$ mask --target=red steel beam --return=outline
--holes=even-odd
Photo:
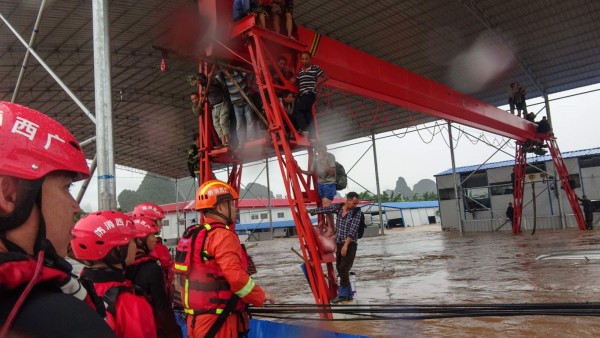
[[[302,27],[298,27],[299,41],[308,46],[308,50],[313,54],[314,63],[322,67],[331,79],[326,85],[361,96],[390,103],[426,114],[522,141],[536,138],[536,125],[530,122],[455,90],[366,53]]]
[[[298,44],[291,40],[287,43],[277,41],[273,44],[298,50],[303,44],[314,56],[314,63],[322,67],[331,79],[325,85],[360,96],[386,102],[390,104],[414,110],[419,112],[504,136],[520,141],[536,138],[536,125],[479,100],[395,65],[298,25]],[[247,62],[238,57],[247,57],[247,51],[240,38],[229,39],[256,25],[252,15],[235,24],[232,23],[232,0],[201,0],[199,3],[202,16],[212,21],[209,36],[204,37],[215,42],[206,49],[206,53]],[[227,45],[228,49],[223,48],[221,44]],[[263,36],[269,39],[268,33]]]

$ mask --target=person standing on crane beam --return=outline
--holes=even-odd
[[[301,53],[301,60],[302,66],[296,77],[292,78],[292,82],[297,84],[299,92],[298,102],[296,109],[296,121],[298,128],[298,132],[303,135],[308,135],[309,140],[316,140],[316,133],[314,127],[312,109],[317,97],[317,90],[318,86],[326,82],[329,78],[320,67],[311,63],[311,55],[307,50]]]

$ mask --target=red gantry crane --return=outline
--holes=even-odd
[[[377,100],[514,139],[517,145],[516,151],[514,195],[515,222],[512,229],[517,234],[520,230],[525,177],[526,155],[523,146],[527,140],[547,145],[580,229],[584,229],[584,220],[573,190],[568,183],[568,173],[555,140],[550,134],[536,134],[536,125],[469,96],[310,30],[299,26],[296,40],[258,27],[256,15],[250,15],[235,23],[232,22],[232,1],[220,0],[203,0],[197,2],[201,16],[209,19],[207,38],[212,40],[202,55],[196,55],[201,72],[208,73],[214,66],[229,69],[242,68],[254,74],[264,109],[264,122],[268,134],[266,138],[247,142],[241,149],[215,148],[212,123],[207,105],[199,119],[200,131],[200,183],[214,178],[211,165],[216,163],[230,166],[229,184],[239,190],[243,163],[264,159],[268,154],[264,149],[272,149],[277,157],[304,258],[307,263],[308,277],[316,304],[327,305],[336,294],[337,288],[332,255],[324,251],[307,211],[307,203],[320,203],[316,187],[316,176],[304,177],[294,159],[294,151],[308,149],[308,167],[314,162],[312,148],[306,136],[297,133],[278,99],[276,92],[285,89],[296,92],[296,88],[280,73],[276,64],[278,55],[287,55],[294,65],[299,65],[299,52],[310,51],[314,61],[331,77],[326,86],[356,95]],[[270,69],[274,69],[280,79],[285,79],[283,85],[275,85]]]

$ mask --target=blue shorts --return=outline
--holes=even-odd
[[[318,194],[320,198],[327,198],[327,199],[332,201],[334,198],[337,192],[335,183],[332,183],[328,184],[318,184]]]

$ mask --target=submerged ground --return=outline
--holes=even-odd
[[[356,274],[358,297],[361,303],[380,304],[438,304],[467,303],[471,304],[593,302],[600,302],[600,260],[552,260],[536,261],[535,256],[544,253],[568,250],[600,250],[600,232],[575,230],[539,231],[534,235],[526,234],[514,236],[510,233],[478,233],[461,235],[455,232],[441,232],[438,224],[413,228],[387,230],[385,236],[361,239],[353,270]],[[360,321],[344,322],[290,321],[296,324],[315,326],[342,332],[383,337],[504,337],[508,336],[527,337],[585,337],[600,336],[600,320],[596,317],[527,316],[523,317],[461,318],[412,321]],[[308,284],[299,268],[300,258],[290,251],[291,246],[299,250],[298,239],[290,238],[259,243],[249,251],[257,265],[258,273],[252,277],[262,286],[274,294],[279,303],[314,303]]]

